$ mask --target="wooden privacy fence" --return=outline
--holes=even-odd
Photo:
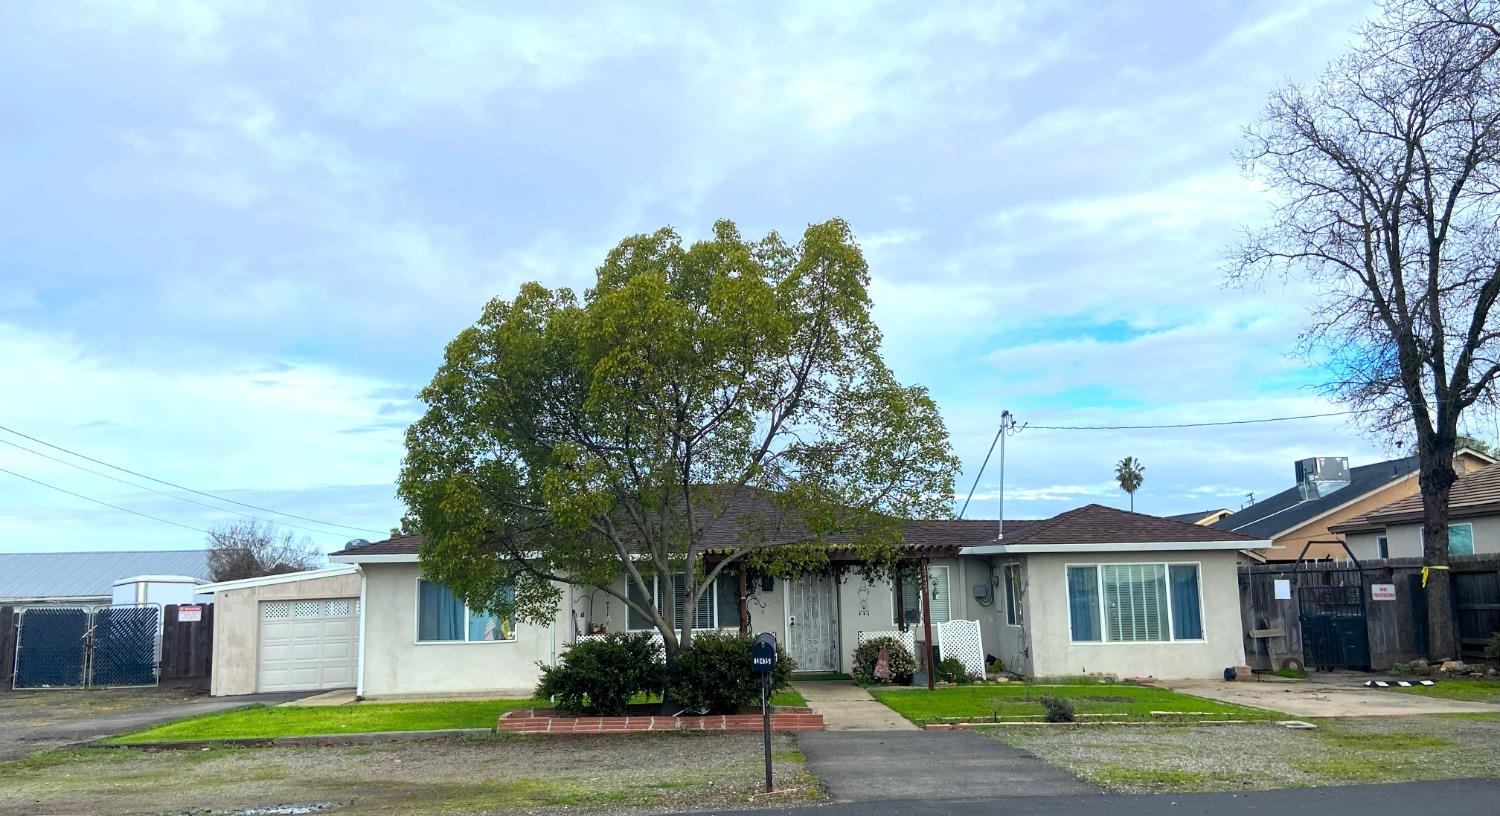
[[[201,608],[201,618],[196,621],[182,621],[179,604],[164,606],[160,676],[161,681],[209,678],[212,666],[212,657],[214,605],[205,603]]]
[[[0,606],[0,691],[12,689],[13,671],[15,663],[15,652],[18,631],[15,610],[9,606]]]
[[[1313,649],[1302,623],[1328,610],[1327,599],[1337,596],[1350,602],[1339,610],[1341,623],[1362,618],[1369,669],[1384,670],[1397,663],[1424,657],[1479,656],[1493,632],[1500,629],[1500,555],[1455,556],[1451,560],[1454,607],[1452,611],[1457,644],[1429,652],[1426,640],[1427,609],[1419,559],[1395,559],[1360,562],[1316,562],[1243,566],[1239,570],[1241,615],[1247,663],[1255,669],[1273,671],[1294,660],[1310,669],[1315,666]]]

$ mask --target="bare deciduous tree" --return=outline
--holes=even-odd
[[[272,523],[247,519],[213,526],[208,537],[210,549],[208,559],[211,581],[227,581],[293,572],[314,568],[322,561],[322,556],[306,535],[300,538]]]
[[[1263,118],[1247,130],[1246,169],[1280,196],[1268,226],[1249,235],[1233,257],[1230,279],[1242,281],[1273,273],[1306,277],[1321,291],[1313,319],[1301,338],[1301,350],[1333,371],[1328,391],[1353,407],[1370,430],[1398,440],[1416,438],[1424,514],[1424,563],[1430,568],[1427,589],[1429,647],[1434,656],[1447,656],[1454,647],[1448,568],[1448,499],[1456,477],[1453,461],[1461,414],[1476,403],[1490,401],[1499,368],[1493,307],[1500,290],[1497,190],[1500,180],[1500,59],[1500,4],[1493,0],[1386,0],[1379,16],[1359,29],[1353,48],[1312,87],[1287,86],[1273,93]]]

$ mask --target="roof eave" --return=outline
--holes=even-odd
[[[357,567],[350,565],[339,565],[333,567],[249,578],[200,585],[195,591],[205,594],[303,581],[352,574],[357,571]]]
[[[418,563],[420,558],[419,553],[374,553],[364,554],[355,552],[347,553],[333,553],[328,556],[328,560],[333,563],[342,564],[390,563]]]
[[[1274,544],[1269,540],[1242,540],[1200,541],[1179,541],[1051,544],[998,544],[964,548],[964,554],[981,555],[1067,553],[1130,552],[1251,550],[1271,548]]]

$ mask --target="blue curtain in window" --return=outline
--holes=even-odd
[[[419,641],[461,641],[465,639],[464,632],[466,617],[465,609],[462,603],[445,585],[424,580],[419,582],[418,637]]]
[[[1199,592],[1198,569],[1196,565],[1170,565],[1170,586],[1173,621],[1173,630],[1172,635],[1174,640],[1195,640],[1203,638]]]
[[[1100,604],[1098,590],[1096,567],[1068,567],[1067,574],[1072,640],[1076,642],[1101,641]]]

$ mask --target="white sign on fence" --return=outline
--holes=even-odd
[[[178,621],[183,623],[190,622],[197,622],[201,621],[202,613],[203,609],[202,605],[181,605],[178,609]]]
[[[1371,584],[1371,599],[1375,601],[1394,601],[1397,599],[1396,592],[1396,587],[1394,583]]]
[[[1291,587],[1291,583],[1289,579],[1274,579],[1274,600],[1289,600],[1292,598]]]

